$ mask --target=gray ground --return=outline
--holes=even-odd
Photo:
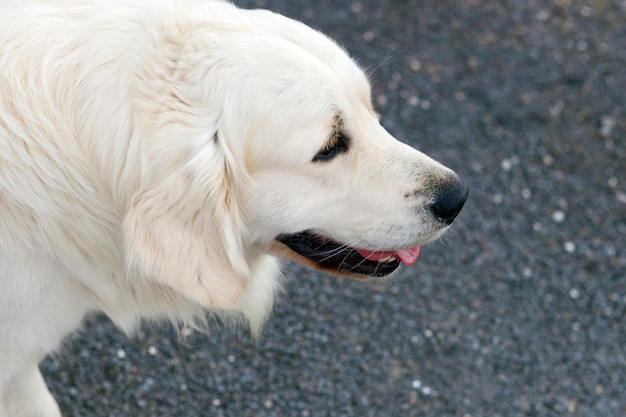
[[[240,0],[242,7],[262,6],[295,17],[334,36],[371,72],[376,102],[385,126],[398,137],[430,154],[457,170],[472,186],[471,196],[451,235],[424,249],[419,262],[388,281],[366,284],[335,279],[289,264],[287,271],[289,281],[262,339],[256,343],[240,332],[217,329],[211,336],[195,335],[182,345],[170,328],[145,327],[135,340],[128,340],[103,317],[88,319],[85,330],[69,338],[62,353],[43,362],[42,368],[66,416],[473,416],[625,416],[626,412],[626,107],[626,2],[619,0],[364,0],[358,1]]]

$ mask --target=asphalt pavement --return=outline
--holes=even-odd
[[[191,334],[183,343],[168,325],[146,325],[130,340],[101,315],[87,319],[84,329],[68,338],[61,352],[42,363],[42,371],[66,416],[215,416],[234,417],[379,416],[496,417],[537,416],[624,417],[626,406],[626,0],[364,0],[358,1],[238,0],[239,6],[268,8],[303,21],[340,41],[370,74],[376,105],[389,132],[455,169],[471,186],[471,195],[452,232],[442,240],[424,248],[418,263],[387,280],[363,283],[334,278],[290,263],[286,266],[287,283],[261,339],[255,342],[245,333],[215,321],[211,335]]]

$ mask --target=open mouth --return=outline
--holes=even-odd
[[[391,251],[371,251],[347,246],[328,238],[309,231],[305,231],[294,234],[285,234],[278,236],[277,240],[299,255],[311,261],[315,267],[334,273],[345,275],[352,275],[374,277],[381,277],[391,274],[403,263],[411,266],[419,255],[420,247]]]

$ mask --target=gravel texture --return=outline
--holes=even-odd
[[[621,0],[365,0],[359,1],[239,0],[239,6],[270,8],[321,29],[342,43],[370,74],[376,103],[384,125],[395,135],[452,167],[472,186],[470,198],[449,236],[423,249],[419,262],[390,279],[366,284],[337,279],[291,264],[286,264],[287,286],[261,339],[253,342],[245,333],[214,323],[212,335],[192,334],[183,343],[169,326],[144,326],[135,339],[127,339],[103,316],[88,319],[84,330],[67,339],[62,351],[41,364],[46,377],[66,416],[222,416],[226,417],[313,416],[451,416],[460,417],[569,416],[626,416],[626,62],[626,2]]]

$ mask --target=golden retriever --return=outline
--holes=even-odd
[[[102,311],[129,333],[141,318],[162,319],[193,326],[207,311],[247,320],[253,332],[258,332],[269,312],[280,281],[277,257],[292,258],[333,273],[356,278],[387,276],[401,264],[415,263],[420,246],[443,234],[465,203],[468,188],[451,170],[395,139],[381,125],[371,102],[369,82],[356,64],[330,39],[304,25],[268,11],[238,9],[228,2],[191,0],[0,0],[0,417],[61,415],[39,372],[37,363],[92,311]]]

